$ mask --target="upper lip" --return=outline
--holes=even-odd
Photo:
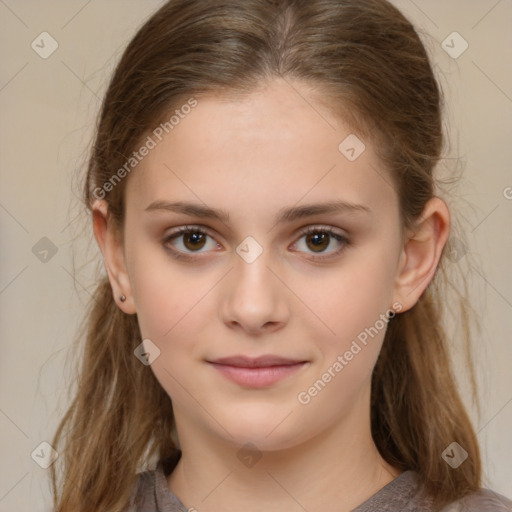
[[[241,355],[222,358],[209,361],[211,363],[237,367],[253,368],[299,364],[305,362],[304,360],[293,359],[272,355],[265,355],[253,358]]]

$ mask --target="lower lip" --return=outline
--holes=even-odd
[[[296,364],[265,367],[248,368],[246,367],[238,367],[215,363],[211,363],[224,377],[240,385],[253,388],[260,388],[270,386],[292,375],[302,368],[306,363],[305,362]]]

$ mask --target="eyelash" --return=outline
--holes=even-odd
[[[194,261],[202,257],[169,247],[168,243],[174,239],[179,237],[184,234],[198,233],[206,236],[210,236],[209,233],[200,226],[183,226],[178,229],[164,238],[163,243],[164,247],[169,251],[174,258],[187,261]],[[329,227],[311,226],[300,232],[298,240],[302,239],[305,236],[315,233],[327,234],[342,244],[340,248],[326,256],[314,256],[309,258],[315,261],[319,261],[331,259],[341,254],[350,243],[349,239],[343,235],[334,231]]]

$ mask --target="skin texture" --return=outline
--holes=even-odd
[[[397,195],[375,154],[371,140],[364,140],[366,148],[356,160],[350,162],[337,148],[352,130],[320,105],[307,85],[275,80],[236,100],[213,96],[197,97],[198,105],[148,154],[129,177],[125,194],[127,205],[123,236],[118,236],[107,218],[106,202],[99,200],[93,206],[94,229],[119,307],[127,314],[137,313],[143,339],[149,338],[161,352],[150,368],[172,400],[183,457],[167,482],[185,505],[203,511],[230,510],[351,510],[400,474],[380,457],[371,438],[369,408],[371,374],[385,334],[385,323],[338,372],[332,366],[366,328],[382,325],[382,315],[392,308],[403,313],[415,304],[431,280],[449,233],[449,212],[442,199],[431,198],[413,233],[402,233]],[[271,386],[259,389],[245,387],[228,380],[207,361],[240,354],[253,357],[269,353],[308,362],[299,371]],[[366,206],[370,211],[346,211],[317,215],[276,224],[274,218],[282,208],[339,200]],[[153,201],[188,201],[228,211],[229,220],[221,221],[162,210],[144,211]],[[170,248],[190,254],[195,250],[187,234],[167,240],[178,227],[201,225],[208,234],[192,261],[173,258]],[[348,245],[328,237],[320,250],[301,231],[310,226],[332,230],[348,239]],[[264,251],[249,264],[235,250],[250,235]],[[313,396],[307,391],[330,367],[331,380]],[[306,404],[297,399],[302,391],[311,398]]]

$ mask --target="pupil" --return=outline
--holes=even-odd
[[[197,248],[202,242],[204,243],[203,237],[204,238],[202,233],[192,233],[185,237],[186,244],[185,245],[189,246],[189,245],[193,248]]]
[[[328,245],[328,239],[329,235],[326,233],[323,233],[319,234],[315,234],[308,236],[308,240],[313,242],[315,252],[322,252],[319,250],[316,249],[325,249],[326,245]],[[327,244],[325,243],[327,240]]]

